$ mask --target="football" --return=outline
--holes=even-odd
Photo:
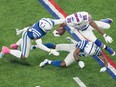
[[[66,31],[64,27],[59,27],[61,28],[57,28],[56,31],[57,31],[59,35],[63,35],[65,32]]]

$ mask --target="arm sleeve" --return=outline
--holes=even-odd
[[[54,23],[54,25],[58,25],[64,23],[65,19],[64,18],[62,19],[52,19],[52,20]]]
[[[42,50],[49,52],[50,52],[50,49],[46,47],[46,46],[42,44],[42,39],[39,39],[35,41],[39,49],[40,48]]]

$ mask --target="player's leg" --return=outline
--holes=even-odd
[[[56,45],[52,43],[44,43],[46,44],[42,44],[44,45],[48,48],[55,49],[55,47]],[[32,45],[31,48],[31,50],[38,48],[40,48],[36,45]]]
[[[55,66],[59,67],[64,66],[65,66],[65,62],[60,60],[53,60],[45,59],[44,61],[40,63],[39,67],[42,67],[49,64]]]
[[[93,42],[99,47],[106,50],[113,56],[115,55],[115,51],[113,51],[113,49],[109,47],[104,44],[99,40],[98,40],[91,29],[91,28],[90,26],[87,30],[83,31],[79,31],[85,38]]]
[[[95,22],[99,28],[100,27],[102,29],[109,29],[110,28],[110,24],[103,22],[99,21],[95,21]]]
[[[70,52],[64,60],[65,61],[57,60],[50,60],[46,59],[42,62],[41,62],[39,66],[41,67],[47,65],[48,64],[59,67],[63,67],[68,66],[74,62],[75,60],[73,57],[73,52],[74,51]]]
[[[104,18],[106,19],[102,19],[99,21],[110,24],[114,21],[110,18]]]
[[[56,49],[56,51],[65,51],[69,52],[74,49],[75,49],[75,44],[58,44],[56,45],[52,43],[45,43],[44,45],[49,48],[54,49]],[[35,49],[38,48],[37,45],[33,45],[32,44],[31,49]]]
[[[27,58],[29,54],[32,42],[32,40],[28,37],[27,32],[24,32],[22,36],[22,40],[21,47],[22,55],[21,53],[22,57],[23,58]]]
[[[20,49],[18,47],[20,46],[22,42],[22,38],[20,38],[15,44],[11,44],[10,47],[12,49]]]
[[[17,50],[13,50],[8,48],[8,47],[3,46],[2,51],[1,53],[5,55],[5,54],[9,54],[13,55],[18,58],[24,58],[28,57],[31,45],[31,41],[29,37],[28,37],[26,32],[24,32],[22,36],[23,38],[22,37],[23,40],[21,44],[21,51]],[[28,44],[27,45],[27,43],[28,43]]]

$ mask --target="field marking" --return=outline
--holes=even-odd
[[[73,77],[73,78],[76,82],[76,84],[77,82],[79,86],[82,87],[87,87],[80,79],[79,77]]]
[[[54,1],[56,0],[39,0],[40,3],[49,11],[51,15],[55,17],[56,19],[61,18],[64,16],[65,18],[68,14],[65,13],[61,7],[60,9],[60,6]],[[116,76],[114,71],[116,70],[116,63],[114,63],[114,62],[111,58],[107,56],[108,55],[103,52],[104,56],[108,59],[108,61],[112,67],[109,67],[108,67],[107,71],[116,81]],[[96,56],[92,57],[102,66],[104,65],[101,60],[99,62],[99,58]],[[71,34],[68,30],[69,30],[71,29],[67,29],[67,28],[66,26],[67,31],[73,36],[75,36],[75,34]],[[55,11],[57,10],[60,12],[58,13],[62,13],[60,15]],[[76,37],[75,40],[78,40],[80,38]],[[52,9],[51,6],[56,7]],[[113,67],[114,67],[113,71],[112,68]],[[49,3],[49,4],[48,5],[48,3]],[[50,5],[50,3],[51,3],[51,4]],[[62,16],[61,17],[61,15],[62,15]]]
[[[41,87],[39,86],[34,86],[37,87]]]

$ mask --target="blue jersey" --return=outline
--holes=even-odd
[[[38,39],[42,37],[47,33],[43,31],[39,26],[39,22],[36,22],[35,24],[30,27],[29,28],[27,31],[27,35],[28,35],[30,39]]]
[[[89,43],[89,41],[85,40],[81,40],[83,41],[79,41],[77,45],[75,46],[80,49],[79,57],[80,56],[81,57],[82,56],[86,56],[84,52],[84,48],[86,47],[87,43]],[[98,56],[102,53],[101,49],[97,46],[96,46],[94,55]]]

